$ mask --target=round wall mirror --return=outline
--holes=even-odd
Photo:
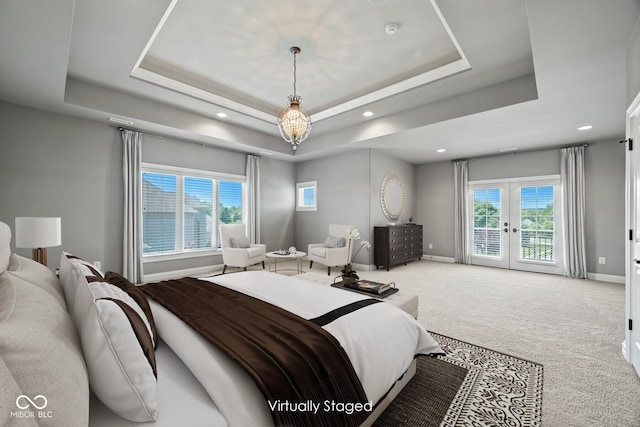
[[[402,180],[395,173],[388,173],[384,178],[381,187],[380,196],[382,209],[386,218],[390,221],[394,222],[400,219],[405,207],[405,189]]]

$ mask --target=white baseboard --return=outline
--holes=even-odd
[[[625,282],[625,277],[623,276],[611,275],[595,273],[587,273],[587,278],[593,280],[603,281],[608,282],[619,283],[624,284]]]
[[[455,259],[450,257],[437,256],[433,255],[423,254],[423,259],[426,259],[432,261],[450,263],[455,263]]]
[[[165,280],[175,279],[184,277],[205,276],[212,274],[223,269],[223,265],[214,265],[212,266],[200,267],[194,268],[149,274],[145,274],[143,278],[143,283],[147,283]]]
[[[623,357],[627,363],[631,363],[629,356],[628,349],[627,351],[626,341],[623,341],[622,343],[621,350]]]

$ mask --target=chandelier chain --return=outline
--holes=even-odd
[[[293,83],[293,93],[294,99],[296,96],[296,85],[297,81],[296,72],[297,71],[296,62],[297,53],[295,52],[294,52],[293,71],[294,78]]]

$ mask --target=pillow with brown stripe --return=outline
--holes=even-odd
[[[89,384],[95,395],[114,412],[127,419],[136,422],[155,421],[158,413],[156,392],[157,386],[157,375],[152,327],[140,305],[124,290],[105,281],[87,282],[86,270],[82,264],[74,263],[63,254],[61,258],[60,279],[63,285],[68,306],[80,337],[89,376]]]
[[[92,264],[85,260],[69,253],[64,253],[64,254],[72,265],[79,265],[83,272],[88,282],[104,279],[104,274]]]
[[[147,319],[151,329],[154,344],[154,348],[157,348],[158,342],[157,330],[149,303],[145,295],[137,286],[133,284],[126,278],[120,274],[115,272],[110,271],[105,274],[105,281],[125,291],[140,307],[144,313]]]

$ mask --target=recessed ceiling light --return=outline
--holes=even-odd
[[[227,116],[227,114],[223,112],[220,112],[216,113],[216,116],[220,118],[226,118]]]
[[[370,117],[374,115],[374,113],[370,111],[366,111],[361,114],[365,117]]]
[[[397,33],[399,29],[399,24],[397,23],[390,23],[385,26],[385,32],[389,35],[393,35]]]
[[[508,148],[502,148],[498,150],[501,152],[508,152],[517,151],[517,147],[506,147]]]
[[[582,126],[578,128],[577,129],[577,130],[581,130],[580,131],[592,129],[593,126],[589,125],[584,125],[586,126]]]
[[[125,119],[114,117],[109,117],[109,121],[122,124],[129,125],[133,125],[133,121],[130,121]]]
[[[438,152],[436,153],[441,153],[446,152],[446,149],[442,148],[435,150]]]

